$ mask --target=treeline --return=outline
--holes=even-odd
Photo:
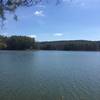
[[[25,36],[12,36],[8,37],[4,36],[0,36],[0,50],[21,50],[34,49],[35,47],[35,40],[36,39],[32,38]]]
[[[4,36],[0,36],[0,50],[34,50],[32,49],[41,50],[59,50],[74,51],[100,51],[100,41],[90,41],[80,40],[64,41],[60,41],[44,42],[35,42],[35,39],[30,37],[24,36],[12,36],[8,37]]]
[[[46,42],[39,42],[37,43],[38,47],[38,49],[43,50],[59,50],[74,51],[100,51],[100,41],[92,41],[78,40],[75,40],[71,41],[60,41]]]

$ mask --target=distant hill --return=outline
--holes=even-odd
[[[13,36],[9,37],[1,36],[0,34],[0,50],[34,50],[32,49],[39,50],[59,50],[74,51],[100,51],[100,41],[96,41],[80,40],[75,40],[63,41],[59,41],[43,42],[36,42],[34,38],[32,38],[25,36]]]
[[[75,51],[100,51],[100,41],[95,41],[81,40],[71,40],[67,41],[58,41],[44,42],[38,42],[36,43],[37,47],[37,49],[44,50],[60,50]]]

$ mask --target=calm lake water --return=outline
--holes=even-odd
[[[0,51],[0,100],[100,100],[100,52],[77,52],[57,51]]]

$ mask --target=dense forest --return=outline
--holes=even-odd
[[[35,40],[36,39],[32,38],[25,36],[12,36],[10,37],[0,36],[0,50],[23,50],[34,49],[35,45]]]
[[[79,40],[63,41],[59,41],[45,42],[36,42],[34,38],[29,37],[25,36],[12,36],[8,37],[4,36],[0,36],[0,50],[35,50],[33,49],[38,50],[59,50],[74,51],[100,51],[100,41],[95,41]]]
[[[59,41],[47,42],[43,42],[37,43],[38,49],[43,50],[60,50],[75,51],[100,51],[100,41],[93,41],[79,40],[73,40],[71,41]]]

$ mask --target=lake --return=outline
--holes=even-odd
[[[100,100],[100,52],[86,52],[58,51],[0,51],[0,100]]]

